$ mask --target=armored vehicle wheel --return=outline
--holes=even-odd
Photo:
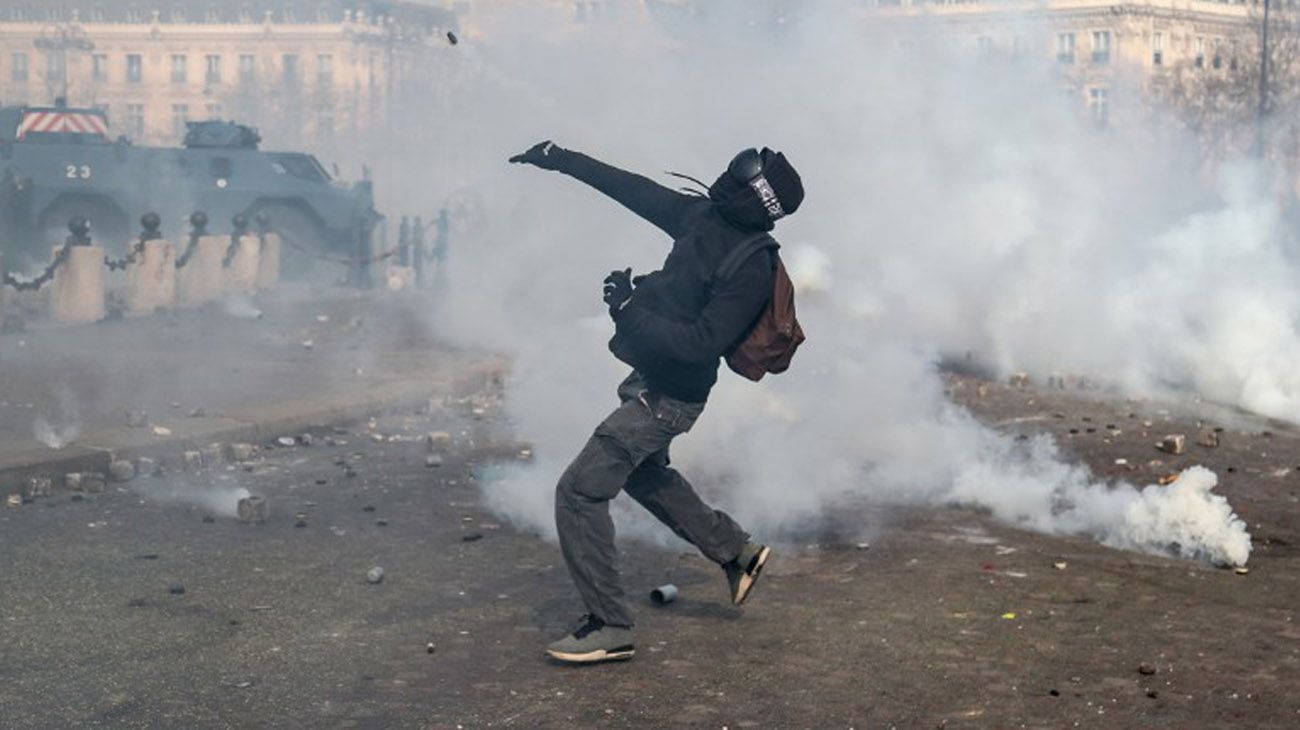
[[[85,217],[91,224],[90,234],[93,242],[105,249],[108,254],[116,256],[125,252],[133,235],[130,219],[119,208],[107,202],[91,198],[65,198],[54,203],[43,211],[38,220],[37,231],[41,241],[50,246],[58,246],[68,237],[68,221],[75,216]]]
[[[322,261],[322,257],[331,256],[329,239],[323,227],[310,215],[290,205],[278,204],[266,204],[255,208],[248,214],[248,220],[255,221],[260,216],[267,216],[270,229],[278,234],[284,242],[280,250],[280,270],[282,278],[296,280],[309,279],[329,276],[337,266]]]

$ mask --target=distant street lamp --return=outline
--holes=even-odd
[[[49,58],[59,58],[60,91],[59,98],[66,100],[68,95],[68,50],[88,52],[94,49],[94,44],[87,38],[81,25],[61,24],[46,26],[34,42],[35,47],[47,55],[47,70],[50,66]]]

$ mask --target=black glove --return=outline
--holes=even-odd
[[[558,170],[563,156],[567,151],[548,140],[539,143],[520,154],[510,157],[508,162],[518,164],[530,164],[546,170]]]
[[[631,267],[621,271],[614,271],[604,279],[603,300],[609,307],[611,315],[620,310],[630,301],[633,295],[633,287],[631,279]]]

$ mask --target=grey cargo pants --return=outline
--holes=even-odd
[[[609,512],[609,503],[622,489],[681,537],[698,548],[704,556],[721,565],[736,558],[749,536],[727,515],[706,505],[682,475],[669,467],[668,448],[673,438],[690,430],[703,410],[704,403],[688,403],[648,392],[641,376],[634,372],[618,388],[621,405],[596,428],[595,432],[559,480],[556,493],[556,520],[563,557],[589,613],[614,626],[633,626],[633,617],[625,602],[617,565],[614,528]]]

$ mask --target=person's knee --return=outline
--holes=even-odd
[[[582,453],[564,472],[557,483],[556,494],[557,503],[576,508],[581,502],[609,501],[623,488],[628,472],[632,470],[631,465],[627,463],[627,450],[612,439],[596,435],[587,445]]]

